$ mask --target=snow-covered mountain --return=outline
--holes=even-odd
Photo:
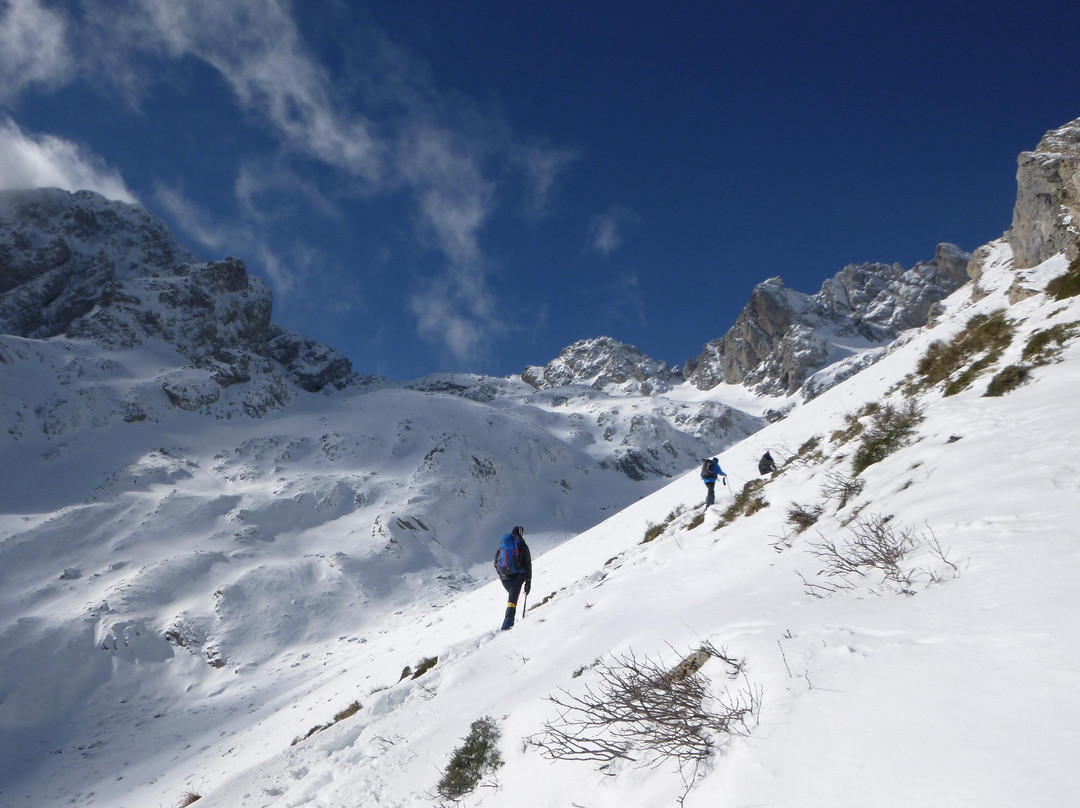
[[[40,340],[61,337],[90,341],[105,352],[120,351],[148,344],[167,344],[186,361],[182,380],[162,381],[176,407],[195,411],[217,402],[220,390],[244,382],[243,407],[253,416],[286,404],[289,383],[310,391],[346,383],[352,368],[347,358],[271,323],[272,295],[262,282],[247,275],[243,263],[235,259],[203,263],[177,242],[165,224],[137,205],[108,201],[96,193],[45,190],[0,192],[0,333]],[[224,413],[238,402],[225,402]]]
[[[544,366],[528,367],[522,374],[522,379],[537,389],[548,389],[569,385],[588,385],[599,389],[632,394],[653,394],[668,392],[674,383],[682,381],[680,369],[653,359],[636,348],[608,337],[599,337],[580,341],[564,349],[559,356]]]
[[[1072,452],[1080,440],[1071,409],[1080,385],[1080,260],[1064,248],[1033,262],[1016,260],[1011,239],[1069,230],[1069,191],[1057,206],[1027,207],[1024,166],[1051,160],[1022,156],[1017,211],[1007,237],[974,251],[970,282],[934,305],[932,322],[878,345],[897,313],[868,279],[860,315],[820,319],[835,337],[861,320],[874,364],[854,373],[851,361],[821,370],[815,395],[765,398],[730,383],[703,390],[626,346],[602,339],[513,379],[441,374],[405,384],[355,377],[340,365],[321,382],[312,373],[336,357],[299,337],[280,351],[257,285],[235,261],[204,264],[189,255],[108,270],[105,294],[70,295],[62,329],[0,337],[0,416],[5,483],[0,494],[0,800],[4,805],[171,806],[198,794],[206,806],[413,806],[438,804],[437,782],[471,723],[487,715],[499,730],[502,761],[464,801],[476,805],[690,805],[1064,805],[1075,795],[1076,706],[1066,695],[1080,663],[1071,592],[1080,561],[1071,533],[1080,513]],[[559,711],[548,698],[587,699],[637,659],[668,669],[699,647],[712,650],[695,679],[712,711],[748,706],[731,733],[702,729],[709,755],[698,765],[659,755],[641,740],[610,761],[576,762],[558,754]],[[524,524],[537,562],[530,607],[512,633],[495,632],[506,596],[489,571],[494,539],[512,523]],[[11,251],[84,254],[75,239],[20,220]],[[703,452],[718,453],[729,482],[716,509],[702,510],[703,487],[691,469]],[[0,310],[70,259],[7,275]],[[1059,177],[1080,157],[1066,131],[1048,139]],[[783,462],[778,475],[757,479],[755,460],[766,447]],[[826,283],[844,313],[859,289]],[[867,540],[886,550],[876,566],[858,562]],[[58,271],[48,293],[37,301],[61,300],[68,283]],[[796,309],[814,304],[766,282]],[[770,407],[788,414],[768,427],[757,416]],[[940,276],[942,252],[916,275]],[[603,725],[591,744],[613,744]],[[917,284],[898,276],[890,293]]]
[[[343,622],[380,623],[421,586],[433,603],[474,586],[488,563],[490,537],[511,520],[526,523],[540,552],[662,486],[671,476],[761,428],[760,417],[699,396],[660,398],[572,384],[538,390],[520,380],[440,374],[405,384],[355,375],[344,356],[273,324],[270,292],[235,259],[205,262],[180,247],[164,225],[142,209],[91,194],[44,190],[0,194],[0,421],[3,425],[0,554],[0,634],[14,651],[0,663],[0,723],[12,741],[4,755],[38,755],[58,740],[56,718],[114,685],[102,649],[126,647],[140,663],[186,653],[203,666],[240,671],[265,664],[291,642],[318,642],[338,635]],[[66,685],[62,692],[20,665],[58,644],[80,651],[64,661]],[[15,702],[29,699],[46,707],[31,719]],[[1,764],[8,773],[23,757],[6,756]]]
[[[813,373],[855,356],[854,369],[860,369],[879,353],[870,349],[885,347],[902,332],[925,324],[934,305],[968,281],[966,269],[972,256],[954,245],[940,244],[933,261],[923,262],[906,271],[897,265],[875,264],[850,265],[824,283],[820,291],[812,296],[787,289],[779,276],[758,284],[733,327],[721,338],[707,343],[701,355],[686,364],[685,375],[695,386],[708,390],[721,383],[744,384],[763,394],[788,396],[802,389],[809,397],[822,392],[822,379],[812,379]],[[838,380],[835,373],[828,375],[831,384]]]

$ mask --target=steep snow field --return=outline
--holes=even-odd
[[[239,485],[272,484],[274,463],[241,456],[144,459],[146,492],[154,507],[175,507],[175,533],[159,536],[183,563],[129,555],[142,512],[134,492],[109,516],[117,537],[85,533],[79,509],[2,517],[3,589],[12,590],[21,565],[81,543],[87,560],[42,591],[5,593],[2,649],[14,678],[0,684],[0,725],[5,733],[0,801],[4,806],[172,806],[197,793],[200,808],[419,806],[440,804],[436,783],[473,722],[488,715],[499,724],[502,763],[462,805],[602,808],[671,805],[747,808],[751,806],[1065,806],[1080,794],[1080,628],[1075,617],[1080,598],[1080,432],[1075,413],[1080,384],[1080,344],[1073,336],[1051,364],[1033,368],[1028,382],[1001,397],[983,397],[993,372],[1016,361],[1034,332],[1080,322],[1080,297],[1057,303],[1040,294],[1009,306],[1008,249],[999,244],[975,302],[968,287],[952,296],[934,328],[907,333],[881,361],[719,455],[729,479],[714,508],[702,512],[704,489],[693,471],[568,541],[537,535],[530,606],[512,632],[498,632],[505,593],[481,562],[437,590],[408,575],[416,558],[378,571],[404,576],[399,587],[383,590],[363,572],[355,546],[299,565],[281,563],[280,576],[307,576],[300,582],[276,578],[263,554],[248,586],[234,575],[213,597],[236,637],[215,637],[221,656],[163,643],[157,635],[172,616],[195,644],[206,628],[205,591],[193,594],[187,623],[175,609],[194,566],[242,566],[244,558],[180,550],[217,533],[232,541],[230,490],[185,501],[149,493],[200,479],[199,467],[229,465]],[[639,750],[599,771],[595,763],[549,759],[536,743],[559,712],[548,696],[583,695],[630,655],[670,668],[706,642],[744,664],[739,676],[714,657],[698,673],[716,700],[754,693],[761,704],[736,734],[714,737],[714,754],[688,790],[688,771]],[[867,402],[903,402],[898,386],[934,340],[950,339],[974,316],[1006,308],[1017,333],[995,365],[959,394],[944,397],[940,385],[917,395],[924,416],[908,442],[861,473],[862,491],[843,505],[823,492],[837,477],[849,480],[857,438],[839,438]],[[898,565],[902,586],[873,571],[828,578],[821,543],[849,541],[861,519],[913,539]],[[343,499],[331,489],[312,508],[342,508],[340,519],[278,525],[271,501],[253,524],[276,544],[278,556],[303,555],[316,530],[346,540],[356,484]],[[767,505],[719,525],[767,447],[785,464],[758,492]],[[110,625],[103,605],[85,602],[90,578],[101,599],[144,602],[143,618]],[[567,507],[560,492],[538,491],[514,521],[529,526],[539,509]],[[107,583],[117,564],[146,567],[137,587],[111,593]],[[788,514],[794,505],[823,509],[815,524],[797,534]],[[498,452],[511,433],[493,429],[491,451],[507,474],[523,459]],[[483,503],[464,494],[449,519],[464,523]],[[1028,280],[1037,286],[1065,267],[1055,258]],[[402,669],[436,656],[437,663],[418,678],[402,677]],[[488,523],[472,539],[493,551],[498,535]],[[244,450],[274,454],[287,448],[273,442]],[[390,537],[404,544],[418,531],[399,527]],[[85,609],[81,624],[52,618]],[[664,526],[654,541],[642,542],[649,525]],[[355,714],[332,723],[353,701],[362,705]],[[332,636],[304,626],[336,625]],[[287,424],[273,427],[287,444]],[[33,547],[19,540],[32,527]]]

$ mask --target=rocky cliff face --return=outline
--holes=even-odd
[[[96,306],[104,289],[127,280],[159,272],[198,258],[178,244],[166,225],[136,205],[109,201],[90,191],[71,193],[57,189],[0,192],[0,332],[41,339],[64,334],[73,321]]]
[[[269,387],[257,400],[279,407],[287,396],[288,381],[312,392],[345,382],[352,372],[349,360],[332,350],[271,324],[272,295],[262,282],[247,275],[243,262],[234,259],[205,263],[181,246],[163,223],[138,206],[106,200],[96,193],[42,189],[0,193],[0,332],[38,340],[61,336],[90,340],[109,350],[127,349],[157,339],[174,348],[189,364],[182,385],[164,383],[170,401],[184,409],[196,409],[218,400],[218,388],[247,383],[259,375]],[[197,396],[179,392],[196,388]]]
[[[788,395],[798,391],[813,372],[853,354],[891,341],[902,331],[925,323],[933,305],[967,282],[966,268],[971,256],[954,245],[944,244],[938,246],[934,259],[904,271],[900,266],[874,263],[850,265],[825,283],[813,297],[786,288],[778,276],[756,286],[748,303],[726,335],[706,344],[702,353],[687,363],[683,374],[699,389],[708,390],[723,382],[745,385],[762,394]]]
[[[1031,268],[1059,253],[1065,253],[1069,261],[1077,258],[1080,253],[1080,125],[1078,119],[1046,134],[1033,152],[1024,152],[1019,156],[1017,176],[1018,192],[1011,228],[1005,236],[1012,248],[1016,269]]]

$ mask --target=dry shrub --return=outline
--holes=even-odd
[[[793,502],[789,507],[787,513],[787,522],[795,528],[796,533],[801,533],[816,523],[824,510],[820,505],[810,506],[804,506]]]
[[[742,515],[749,516],[767,507],[769,503],[764,499],[763,490],[766,483],[764,479],[752,479],[745,483],[742,489],[733,499],[722,515],[717,527],[721,527],[730,523]]]
[[[1015,330],[1015,324],[1005,316],[1004,309],[988,314],[982,314],[972,317],[962,331],[949,341],[932,343],[917,364],[913,386],[917,389],[933,386],[948,380],[944,395],[953,395],[965,389],[983,372],[998,360],[1011,341]]]
[[[821,489],[821,494],[827,501],[837,501],[837,511],[841,510],[862,491],[865,484],[862,480],[835,472],[831,472],[825,475],[825,483]]]
[[[632,651],[610,663],[604,662],[594,665],[600,682],[576,696],[564,690],[560,695],[547,697],[559,710],[558,718],[545,724],[544,732],[527,740],[550,759],[596,762],[605,765],[620,759],[651,766],[663,760],[676,761],[686,786],[680,804],[696,781],[701,769],[720,739],[732,734],[747,734],[761,707],[761,690],[748,685],[737,693],[714,696],[699,666],[711,656],[723,660],[730,676],[739,676],[743,665],[708,643],[671,670],[653,660],[637,657]]]
[[[812,553],[825,563],[817,574],[815,583],[803,578],[808,594],[818,597],[856,588],[860,584],[868,585],[871,589],[913,595],[917,587],[941,582],[958,576],[960,570],[930,530],[928,539],[909,528],[893,526],[891,516],[867,515],[859,517],[848,525],[849,536],[841,543],[825,537],[810,545]],[[933,559],[927,567],[919,568],[903,563],[913,551],[925,547]]]
[[[870,426],[862,433],[859,445],[852,459],[853,473],[857,475],[869,466],[882,460],[907,443],[915,428],[923,420],[924,411],[917,401],[909,398],[899,407],[889,403],[883,405],[872,414]]]
[[[1066,273],[1050,281],[1046,287],[1046,294],[1056,300],[1062,300],[1080,295],[1080,255],[1071,262]]]

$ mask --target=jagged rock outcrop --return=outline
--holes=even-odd
[[[344,355],[312,339],[271,323],[268,332],[270,356],[287,371],[298,385],[309,392],[317,392],[327,388],[340,387],[352,378],[352,364]]]
[[[243,262],[234,258],[204,263],[178,243],[165,224],[137,205],[110,201],[91,191],[71,193],[56,189],[0,192],[0,333],[36,339],[64,336],[91,340],[109,349],[127,349],[149,340],[160,340],[171,346],[199,372],[195,381],[186,373],[162,386],[170,402],[181,409],[196,410],[218,401],[220,389],[263,377],[254,404],[243,408],[253,414],[284,403],[288,397],[286,381],[270,378],[279,374],[311,393],[349,381],[352,366],[344,356],[311,340],[271,324],[272,294],[261,281],[248,275]]]
[[[1034,151],[1020,153],[1018,160],[1017,182],[1018,190],[1012,224],[1005,236],[1012,248],[1016,269],[1032,268],[1058,253],[1065,253],[1070,261],[1080,256],[1080,134],[1080,118],[1046,134]]]
[[[69,323],[66,332],[68,336],[93,340],[107,347],[128,348],[150,339],[161,339],[176,348],[181,355],[195,363],[203,362],[229,349],[264,356],[268,354],[268,336],[272,302],[270,290],[259,280],[248,276],[242,261],[230,258],[223,261],[197,264],[187,263],[149,275],[111,282],[101,289],[93,309]]]
[[[687,362],[684,372],[687,379],[700,389],[711,389],[722,382],[741,383],[777,349],[784,337],[806,310],[808,297],[784,287],[781,277],[775,277],[758,284],[752,292],[749,301],[725,336],[707,343],[699,356]]]
[[[586,385],[599,389],[617,388],[621,393],[649,395],[670,390],[673,381],[682,381],[679,369],[673,369],[665,362],[654,360],[636,348],[608,337],[599,337],[577,342],[564,349],[558,357],[544,366],[530,366],[522,374],[522,380],[538,390],[573,385]]]
[[[102,292],[112,284],[174,267],[179,263],[196,261],[197,257],[179,244],[165,224],[137,205],[111,201],[89,190],[72,193],[57,189],[0,191],[0,332],[40,339],[64,334],[72,322],[98,305]]]
[[[953,244],[940,244],[934,258],[906,270],[898,265],[872,263],[849,265],[823,285],[813,297],[787,288],[780,277],[770,278],[755,287],[745,308],[725,335],[706,344],[699,356],[688,361],[681,372],[609,337],[575,342],[547,365],[526,368],[521,379],[537,390],[573,385],[586,385],[613,393],[650,394],[665,392],[685,378],[704,391],[723,383],[742,384],[761,394],[783,396],[796,392],[816,371],[860,352],[886,344],[903,331],[926,323],[935,304],[966,283],[970,255]],[[816,395],[844,376],[819,377],[806,395]]]
[[[732,328],[721,338],[707,343],[699,356],[687,362],[683,375],[700,389],[708,390],[723,382],[746,385],[761,394],[788,395],[795,393],[813,372],[854,353],[889,342],[903,330],[925,324],[934,304],[967,282],[966,268],[971,256],[954,245],[944,244],[938,246],[934,259],[906,270],[899,266],[875,263],[850,265],[825,283],[813,297],[786,288],[779,276],[758,284]]]

